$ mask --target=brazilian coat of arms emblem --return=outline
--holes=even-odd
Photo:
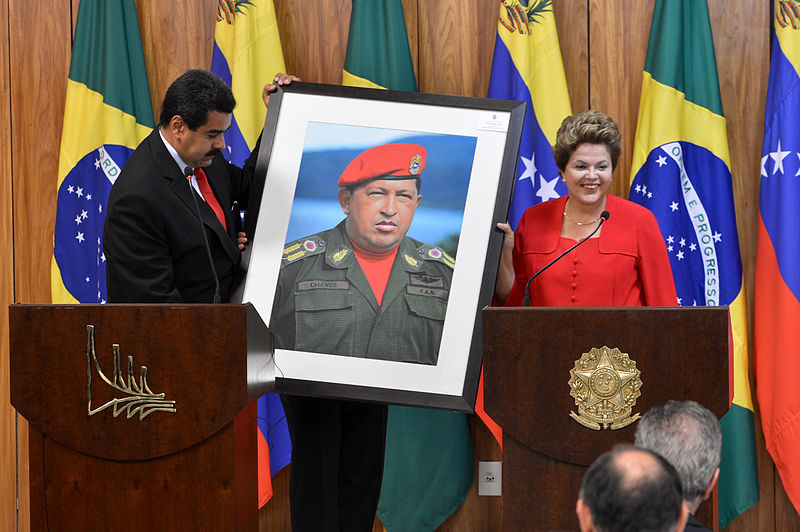
[[[594,430],[607,429],[615,430],[625,427],[640,418],[639,412],[632,416],[632,409],[636,404],[636,400],[641,394],[642,381],[636,363],[618,349],[604,346],[582,354],[580,359],[575,361],[574,368],[570,370],[570,395],[574,398],[578,413],[570,412],[570,416],[579,423]]]

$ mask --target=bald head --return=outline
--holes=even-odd
[[[663,532],[681,530],[686,518],[683,508],[680,479],[674,468],[660,456],[648,450],[626,445],[616,447],[598,458],[587,471],[584,477],[576,510],[583,530],[595,530],[602,532],[643,531]]]

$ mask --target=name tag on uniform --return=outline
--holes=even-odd
[[[297,284],[297,291],[304,291],[321,289],[334,290],[350,290],[350,284],[348,280],[310,280],[308,281],[299,281]]]
[[[411,285],[407,285],[406,289],[408,294],[422,296],[430,297],[434,297],[442,299],[447,299],[448,295],[448,291],[444,289],[438,288],[432,288],[420,286]]]

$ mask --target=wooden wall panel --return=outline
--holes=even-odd
[[[0,471],[5,472],[0,477],[0,530],[14,530],[16,526],[16,458],[17,454],[15,428],[16,414],[10,403],[9,394],[9,360],[8,333],[8,315],[7,306],[14,301],[13,242],[13,232],[12,215],[13,209],[12,178],[0,179],[0,309],[0,382]],[[10,74],[9,57],[7,53],[0,53],[0,130],[11,131],[10,84]],[[4,142],[0,147],[0,175],[12,176],[12,166],[11,142]],[[0,42],[7,43],[9,39],[8,0],[0,0],[0,11],[4,16],[0,17]],[[0,49],[7,52],[7,46]]]
[[[481,1],[460,2],[436,0],[419,0],[419,58],[418,83],[420,92],[480,97],[487,97],[489,76],[496,32],[496,25],[499,9],[497,2]]]
[[[562,58],[564,65],[572,112],[578,112],[589,108],[589,85],[587,81],[589,74],[589,15],[588,4],[586,0],[561,0],[554,3],[554,10]]]
[[[346,50],[351,7],[350,0],[325,0],[317,2],[301,2],[289,0],[274,0],[285,61],[288,72],[298,76],[304,81],[334,84],[341,84],[343,67]]]
[[[14,187],[14,208],[15,270],[16,299],[21,302],[48,302],[50,298],[50,258],[52,254],[53,228],[55,218],[57,166],[71,44],[71,15],[69,0],[46,2],[9,2],[11,105],[13,117],[11,131],[12,138]],[[37,38],[30,38],[33,31]]]
[[[213,46],[214,27],[218,2],[214,0],[206,0],[186,2],[165,2],[157,0],[136,0],[142,42],[154,115],[158,116],[162,99],[170,83],[186,70],[192,68],[210,69]]]

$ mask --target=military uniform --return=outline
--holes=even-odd
[[[453,259],[439,248],[405,237],[400,243],[380,307],[356,258],[342,222],[335,228],[291,243],[285,247],[278,282],[271,326],[276,338],[276,347],[304,351],[436,365],[452,276]]]
[[[284,250],[270,325],[278,348],[346,356],[436,365],[452,277],[453,259],[440,249],[406,237],[399,242],[393,263],[379,266],[391,267],[380,305],[348,237],[345,220],[334,228],[288,244]],[[290,500],[292,527],[295,532],[366,532],[372,530],[381,488],[388,409],[387,404],[282,395],[293,447],[290,477]],[[426,148],[415,144],[386,144],[366,150],[354,159],[340,176],[338,185],[352,194],[361,184],[374,179],[417,179],[425,164]],[[380,220],[392,220],[398,213],[388,200],[380,215]],[[398,219],[398,223],[410,222],[415,206],[405,211],[406,220]],[[349,218],[351,213],[342,205]]]

